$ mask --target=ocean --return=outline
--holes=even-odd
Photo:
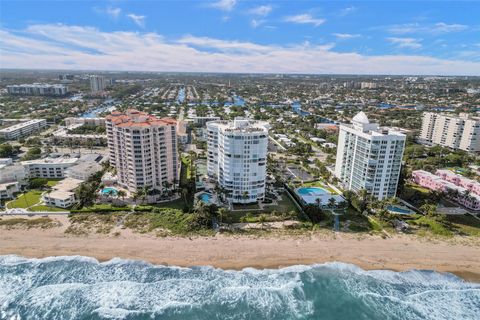
[[[102,263],[92,258],[76,256],[39,259],[29,259],[10,255],[0,257],[0,319],[209,319],[370,319],[480,319],[480,284],[468,283],[452,274],[423,271],[394,272],[390,271],[365,271],[355,265],[340,263],[331,263],[263,270],[248,268],[241,271],[222,270],[210,267],[198,267],[188,268],[154,265],[140,261],[116,259]]]

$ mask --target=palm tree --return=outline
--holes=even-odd
[[[358,196],[360,197],[361,201],[365,202],[367,200],[368,192],[366,189],[360,189],[358,192]]]
[[[243,199],[246,200],[249,198],[249,193],[248,191],[244,191],[242,195]],[[244,202],[244,205],[246,205],[246,202]]]
[[[145,185],[141,190],[142,190],[141,193],[141,198],[143,204],[145,200],[146,200],[148,195],[149,195],[150,191],[150,186]]]
[[[336,204],[336,199],[332,197],[328,199],[328,202],[329,208],[334,208]]]
[[[218,216],[221,224],[223,222],[223,218],[227,215],[228,211],[227,209],[222,207],[218,211]]]
[[[427,204],[429,203],[422,205],[420,208],[422,211],[426,213],[426,215],[431,216],[432,216],[436,215],[437,211],[437,206],[434,204]]]
[[[119,196],[122,200],[123,202],[127,194],[124,190],[118,190],[117,195],[118,198]]]
[[[137,203],[137,201],[139,198],[139,192],[137,191],[133,193],[132,198],[135,203]]]
[[[260,222],[262,230],[264,227],[265,223],[267,220],[267,216],[265,214],[261,214],[259,217],[258,221]]]
[[[320,198],[316,198],[315,201],[318,207],[320,208],[321,206],[321,199]]]
[[[400,204],[400,200],[396,197],[393,197],[389,199],[389,203],[392,205],[398,205]]]
[[[181,194],[185,204],[185,206],[188,206],[187,199],[186,200],[188,193],[188,189],[184,187],[184,188],[181,189]]]

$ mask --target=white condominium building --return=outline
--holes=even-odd
[[[470,152],[480,152],[480,119],[471,117],[467,114],[461,113],[458,115],[451,115],[429,112],[425,112],[423,116],[422,128],[420,136],[420,141],[429,144],[438,145],[454,149],[458,149]]]
[[[79,118],[69,117],[64,119],[66,127],[67,126],[73,125],[75,124],[79,124],[87,126],[105,126],[105,118]]]
[[[103,76],[94,75],[90,76],[90,87],[92,92],[96,92],[103,91],[106,87],[110,85],[111,83],[110,79],[105,78],[104,76]]]
[[[163,191],[166,183],[173,184],[178,180],[179,170],[176,129],[176,120],[169,118],[160,118],[135,110],[128,110],[124,113],[114,112],[106,118],[107,139],[110,152],[110,164],[117,170],[117,181],[131,191],[135,191],[146,186],[159,191]]]
[[[234,121],[215,121],[207,122],[208,146],[208,157],[207,168],[209,177],[217,181],[220,187],[223,188],[228,199],[235,203],[249,203],[264,199],[265,191],[266,168],[269,124],[266,122],[241,119],[236,118]]]
[[[11,140],[16,139],[27,136],[34,132],[39,130],[47,126],[46,119],[33,119],[35,120],[30,120],[23,122],[1,129],[0,130],[0,137],[7,140]]]
[[[60,84],[49,84],[35,83],[33,84],[11,85],[7,86],[7,90],[9,94],[16,95],[29,95],[62,96],[68,94],[68,87],[64,85]]]
[[[77,158],[62,157],[60,158],[48,158],[25,161],[22,161],[21,163],[25,171],[26,176],[29,178],[45,178],[49,179],[56,178],[64,178],[66,174],[66,170],[70,167],[75,165],[79,159]]]
[[[357,192],[364,188],[368,193],[381,200],[382,199],[395,196],[397,188],[399,177],[406,136],[403,134],[390,128],[379,127],[377,123],[370,123],[365,113],[359,112],[352,120],[352,125],[344,124],[340,125],[335,171],[335,175],[346,189]]]

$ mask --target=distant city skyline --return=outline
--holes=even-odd
[[[214,0],[205,1],[2,1],[0,31],[0,68],[135,71],[265,73],[334,74],[393,74],[446,75],[480,75],[480,1],[390,1],[386,2],[372,1],[258,1]]]

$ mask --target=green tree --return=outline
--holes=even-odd
[[[14,149],[10,144],[6,143],[0,145],[0,157],[4,158],[8,158],[13,156],[14,154]]]

